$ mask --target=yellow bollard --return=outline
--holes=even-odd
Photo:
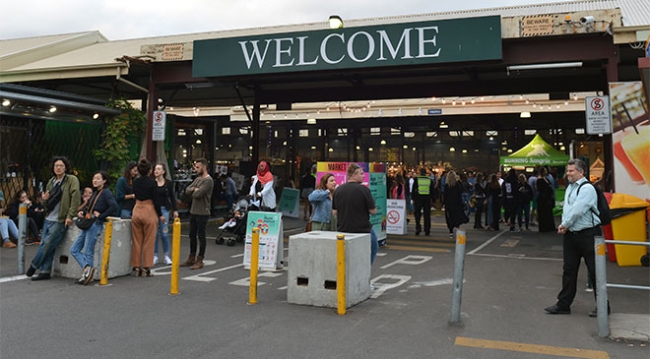
[[[103,245],[102,263],[100,281],[100,285],[108,285],[108,270],[110,258],[110,251],[111,247],[112,237],[113,224],[111,219],[107,219],[105,224],[104,247]]]
[[[179,295],[179,276],[180,246],[181,224],[180,218],[175,218],[173,228],[172,251],[172,267],[171,276],[170,295]]]
[[[250,268],[250,277],[249,296],[249,300],[248,304],[252,305],[257,303],[257,288],[259,253],[259,246],[260,228],[253,228],[252,233],[251,253]]]
[[[337,234],[337,290],[338,300],[337,307],[338,315],[346,315],[346,277],[345,272],[346,268],[345,255],[345,236],[342,234]]]

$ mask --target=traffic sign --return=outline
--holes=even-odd
[[[585,98],[586,112],[586,132],[591,135],[606,134],[611,134],[612,130],[612,117],[610,107],[609,96],[590,96]]]

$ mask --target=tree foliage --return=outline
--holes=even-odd
[[[131,105],[126,99],[121,98],[119,99],[111,99],[107,105],[107,107],[113,108],[121,110],[121,114],[114,116],[104,118],[104,124],[103,141],[98,150],[94,150],[94,154],[98,159],[107,162],[107,172],[113,185],[121,175],[126,162],[131,161],[129,138],[140,138],[145,128],[146,119],[145,114]]]

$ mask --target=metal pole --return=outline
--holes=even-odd
[[[455,260],[454,273],[452,292],[451,315],[449,323],[452,324],[459,324],[460,322],[462,292],[464,269],[464,262],[466,242],[466,232],[463,230],[455,229],[456,235]]]
[[[596,280],[597,302],[597,311],[598,333],[599,337],[608,337],[610,333],[609,331],[608,314],[608,306],[606,268],[606,248],[604,238],[603,236],[595,236],[595,252]]]
[[[250,265],[250,273],[249,300],[248,304],[252,305],[257,303],[257,287],[259,255],[259,246],[260,228],[253,228],[252,239],[252,243]]]
[[[27,229],[27,203],[22,203],[19,207],[19,234],[17,250],[18,259],[17,263],[18,269],[17,267],[18,274],[24,274],[25,272],[24,266],[25,258],[25,250],[24,246]]]
[[[106,220],[105,228],[104,241],[102,259],[102,263],[100,281],[100,285],[108,285],[108,271],[110,259],[110,252],[112,239],[113,223],[110,218]]]
[[[179,280],[180,250],[180,246],[181,224],[180,218],[175,218],[173,228],[172,251],[172,267],[171,276],[170,295],[179,295]]]
[[[338,315],[346,315],[346,279],[345,242],[345,238],[344,234],[337,234],[337,293],[338,297],[337,304],[337,309]]]

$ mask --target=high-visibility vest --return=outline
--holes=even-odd
[[[432,182],[431,179],[425,176],[418,176],[417,178],[418,190],[418,194],[421,195],[429,195],[430,193],[430,187]]]

